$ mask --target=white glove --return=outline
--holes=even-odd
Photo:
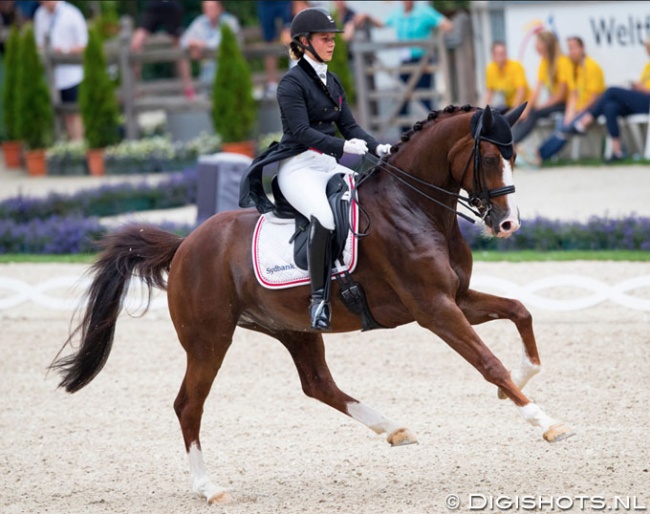
[[[354,139],[345,141],[343,149],[345,153],[357,155],[365,155],[368,151],[367,145],[366,141],[359,139]]]
[[[382,158],[388,155],[390,155],[392,146],[391,144],[379,144],[376,148],[376,153],[378,157]]]

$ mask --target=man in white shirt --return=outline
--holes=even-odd
[[[78,8],[64,1],[41,1],[41,5],[35,13],[34,24],[36,43],[42,50],[48,37],[50,47],[53,52],[66,54],[83,53],[88,41],[88,31],[86,21]],[[78,88],[83,79],[83,67],[79,65],[62,64],[56,66],[54,70],[54,78],[56,87],[60,93],[62,103],[76,103],[78,98]],[[64,122],[67,134],[70,140],[81,140],[83,136],[83,128],[80,113],[64,113]]]

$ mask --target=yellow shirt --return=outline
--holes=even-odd
[[[650,88],[650,62],[648,62],[644,68],[643,72],[642,72],[640,81],[645,87]]]
[[[575,67],[575,79],[574,88],[577,92],[576,110],[580,111],[588,107],[589,102],[594,94],[601,94],[605,89],[605,83],[604,74],[601,67],[591,58],[586,56],[583,64]]]
[[[552,84],[549,74],[549,63],[546,58],[542,58],[538,70],[538,80],[544,84],[550,95],[557,94],[560,84],[566,84],[567,88],[564,100],[562,101],[567,102],[569,92],[573,87],[573,66],[571,61],[566,55],[561,55],[557,58],[556,67],[556,75],[555,80]]]
[[[513,105],[515,98],[518,88],[525,87],[524,101],[529,95],[529,90],[523,66],[517,61],[508,59],[501,70],[498,66],[496,62],[491,62],[486,69],[486,89],[500,93],[504,96],[504,100],[507,107],[516,107]]]

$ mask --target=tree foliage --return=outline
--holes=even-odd
[[[20,35],[19,30],[16,25],[12,25],[6,46],[4,65],[5,69],[5,77],[3,95],[3,110],[5,133],[8,140],[14,140],[18,139],[17,123],[16,117],[17,109],[18,65],[18,61],[20,48]]]
[[[119,110],[113,84],[107,72],[106,61],[103,47],[102,38],[97,29],[91,29],[89,33],[89,39],[83,56],[84,79],[80,86],[79,97],[79,105],[84,127],[85,138],[89,148],[102,148],[117,143],[119,139],[118,121],[119,117]]]
[[[32,25],[25,25],[20,42],[18,56],[19,65],[18,69],[16,109],[17,135],[25,144],[28,149],[42,149],[48,146],[53,138],[53,126],[54,116],[50,92],[46,82],[44,69],[37,48]]]
[[[335,33],[335,50],[332,59],[328,64],[328,69],[333,73],[337,75],[341,83],[346,94],[347,100],[350,105],[356,104],[355,93],[355,84],[351,72],[347,44],[343,38],[341,33]],[[338,26],[342,26],[339,19],[336,20]]]
[[[218,53],[217,70],[212,89],[212,118],[215,131],[222,136],[224,142],[237,142],[249,139],[256,120],[256,105],[252,92],[252,83],[251,72],[238,44],[235,34],[227,24],[223,24],[221,28],[222,37]]]

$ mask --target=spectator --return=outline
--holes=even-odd
[[[88,31],[86,22],[80,10],[66,1],[47,0],[42,2],[34,17],[34,26],[36,42],[40,49],[44,49],[47,37],[52,52],[66,54],[82,54],[88,42]],[[60,99],[63,104],[76,103],[78,99],[79,84],[83,81],[83,66],[74,64],[59,64],[54,69],[54,81],[60,95]],[[66,112],[63,116],[65,128],[68,138],[75,141],[83,139],[83,125],[79,112]]]
[[[530,93],[524,69],[520,62],[508,58],[505,42],[497,41],[492,44],[492,55],[493,61],[486,67],[486,92],[484,104],[488,105],[497,102],[494,108],[503,113],[523,103],[528,97]]]
[[[528,105],[519,120],[513,127],[513,136],[515,144],[519,143],[530,134],[539,119],[548,117],[553,113],[565,111],[569,93],[572,87],[573,67],[569,58],[562,54],[558,41],[554,33],[547,31],[537,33],[536,42],[536,49],[541,58],[538,70],[537,83],[530,97]],[[545,102],[541,100],[543,89],[547,93]],[[521,148],[516,151],[521,154]]]
[[[359,14],[348,6],[346,1],[342,0],[334,0],[333,3],[335,17],[341,24],[344,31],[342,35],[343,39],[346,43],[351,41],[354,37],[356,29],[365,23],[369,18],[367,15]]]
[[[547,139],[538,150],[539,162],[547,160],[557,154],[566,145],[566,136],[563,131],[571,123],[584,114],[587,109],[594,105],[605,89],[605,81],[603,71],[599,64],[586,54],[583,40],[576,36],[567,38],[568,51],[573,67],[573,88],[570,93],[565,112],[563,126]]]
[[[588,126],[601,115],[605,115],[607,131],[612,140],[612,154],[608,162],[620,161],[624,156],[620,134],[620,127],[617,120],[618,116],[628,116],[632,114],[648,113],[650,109],[650,61],[644,68],[639,81],[632,83],[629,89],[618,87],[611,87],[605,90],[602,96],[575,121],[567,127],[566,132],[574,134],[584,134]],[[650,56],[650,37],[645,42],[646,51]]]
[[[282,30],[291,23],[292,15],[292,1],[258,1],[258,14],[262,30],[263,39],[266,43],[270,43],[279,40]],[[264,59],[264,65],[266,76],[266,83],[264,95],[268,97],[274,97],[277,91],[278,79],[277,67],[278,63],[278,57],[274,55],[267,55]],[[277,27],[280,23],[281,28]]]
[[[439,27],[443,32],[449,32],[453,27],[452,22],[430,6],[422,3],[417,3],[411,0],[405,0],[400,7],[389,16],[383,23],[374,20],[373,25],[379,26],[395,27],[398,41],[404,41],[431,38],[433,30]],[[425,49],[418,47],[407,48],[401,65],[410,65],[419,64],[425,53]],[[424,71],[416,85],[416,89],[431,90],[434,86],[434,79],[432,73]],[[433,108],[431,100],[427,98],[422,101],[428,112]],[[411,73],[402,73],[399,78],[405,83],[409,81]],[[400,116],[408,115],[408,101],[403,104]],[[407,131],[408,126],[402,128]]]
[[[174,0],[150,0],[145,3],[144,10],[140,18],[139,23],[131,39],[131,51],[136,52],[141,52],[147,37],[161,28],[172,37],[174,46],[178,46],[183,29],[182,23],[184,10],[182,2]],[[188,59],[180,59],[177,64],[177,69],[183,84],[185,96],[191,99],[196,95],[192,83],[190,66]],[[141,71],[141,66],[134,66],[134,75],[139,78]]]
[[[198,16],[190,25],[181,38],[181,46],[188,50],[192,59],[201,60],[200,82],[203,88],[207,89],[212,85],[216,71],[217,61],[215,57],[205,58],[206,50],[214,50],[218,48],[221,42],[221,26],[227,24],[237,36],[241,38],[239,22],[235,16],[225,11],[221,1],[202,1],[202,15]]]
[[[18,23],[21,27],[25,23],[34,20],[35,14],[39,7],[39,2],[35,0],[17,0],[15,3],[16,8],[16,12],[18,19]],[[5,3],[4,1],[1,3]]]

